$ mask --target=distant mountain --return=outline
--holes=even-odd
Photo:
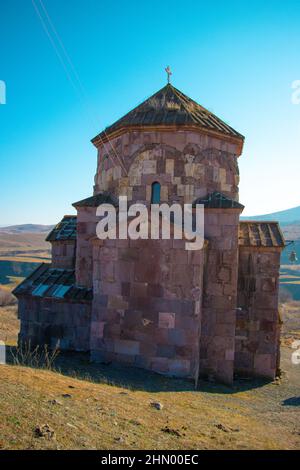
[[[300,223],[300,206],[297,206],[297,207],[277,212],[257,216],[247,217],[241,217],[242,220],[261,220],[272,221],[270,220],[278,221],[282,226],[287,225],[295,225],[293,224],[299,225]]]
[[[0,227],[0,233],[15,234],[37,233],[48,233],[54,226],[55,225],[50,225],[30,224],[25,224],[21,225],[14,225],[6,227]]]

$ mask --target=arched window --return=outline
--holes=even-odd
[[[161,187],[160,183],[156,182],[154,182],[153,184],[152,182],[151,200],[151,204],[159,204],[160,202],[160,197]]]

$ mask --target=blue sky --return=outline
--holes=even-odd
[[[166,81],[164,67],[169,64],[173,70],[172,82],[175,86],[212,111],[246,136],[244,152],[239,161],[241,174],[240,200],[246,207],[244,215],[267,213],[300,205],[299,175],[300,171],[300,105],[292,104],[292,82],[300,78],[300,36],[299,31],[300,1],[188,1],[150,1],[116,0],[112,2],[97,0],[42,0],[64,46],[76,69],[86,92],[84,100],[80,99],[57,56],[30,0],[0,0],[0,79],[5,81],[7,89],[7,104],[0,107],[0,225],[23,223],[55,223],[65,214],[74,212],[71,203],[92,194],[93,181],[96,165],[96,150],[89,141],[97,133],[163,86]],[[68,65],[68,70],[74,81],[74,74]],[[34,0],[41,10],[39,0]]]

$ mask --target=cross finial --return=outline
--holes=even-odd
[[[166,74],[167,72],[167,78],[169,84],[170,82],[170,77],[172,74],[172,70],[171,72],[170,66],[168,66],[165,68]]]

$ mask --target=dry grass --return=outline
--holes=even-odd
[[[14,365],[31,367],[49,370],[54,370],[54,364],[60,352],[59,347],[59,341],[55,348],[51,350],[46,343],[43,347],[39,345],[32,347],[30,340],[28,342],[19,343],[16,348],[11,348],[12,361]]]
[[[50,242],[45,242],[46,234],[44,233],[24,233],[20,234],[0,233],[0,260],[4,261],[37,262],[49,261],[50,257]]]
[[[292,340],[296,339],[300,339],[300,301],[289,301],[281,305],[281,310],[283,319],[282,334],[283,340],[287,339]]]
[[[15,304],[14,306],[0,307],[0,340],[4,341],[8,345],[15,345],[16,343],[19,330],[20,326],[19,321],[17,317],[17,307]]]
[[[29,263],[37,263],[48,262],[51,258],[46,252],[40,253],[39,252],[39,256],[35,255],[35,254],[31,252],[27,255],[23,255],[25,254],[20,255],[2,256],[0,256],[0,261],[3,261],[24,263],[28,262]]]
[[[144,381],[140,387],[128,376],[128,387],[116,385],[117,374],[106,367],[98,372],[98,365],[90,365],[75,358],[70,358],[72,370],[77,371],[77,377],[71,377],[67,368],[62,368],[62,373],[12,365],[0,366],[0,448],[5,449],[300,449],[300,433],[297,407],[282,407],[283,401],[299,394],[298,366],[288,373],[296,385],[287,383],[282,385],[269,384],[251,387],[245,386],[233,389],[200,382],[200,390],[194,392],[192,384],[163,379],[151,374],[151,390]],[[0,308],[0,338],[14,345],[19,327],[15,307]],[[300,322],[300,302],[290,302],[284,313],[288,333]],[[37,437],[36,428],[43,429],[45,425],[56,434],[53,438]],[[163,403],[163,409],[159,411],[151,406],[153,401]],[[82,370],[92,378],[95,371],[94,382],[83,377]],[[288,349],[286,364],[291,368]]]
[[[0,232],[0,252],[22,250],[26,251],[35,249],[36,250],[41,250],[45,251],[50,249],[50,243],[45,241],[47,234],[43,233],[26,233],[16,234],[6,233]]]
[[[295,280],[287,282],[281,282],[281,285],[288,285],[286,284],[294,285],[298,285],[300,284],[300,280],[298,277],[298,280]]]
[[[249,405],[251,398],[248,391],[235,395],[236,400],[228,400],[221,393],[209,394],[189,391],[152,393],[141,391],[128,391],[116,386],[101,384],[95,384],[74,379],[52,372],[12,366],[0,366],[1,379],[0,388],[1,432],[0,447],[7,449],[81,449],[85,448],[98,449],[280,449],[291,449],[299,447],[299,438],[268,421],[266,416],[254,416]],[[35,435],[35,427],[47,424],[55,433],[55,438],[49,440]],[[151,406],[152,401],[160,401],[164,406],[160,412]]]
[[[17,303],[17,299],[11,294],[10,290],[4,288],[0,286],[0,307],[3,307],[15,305]]]

